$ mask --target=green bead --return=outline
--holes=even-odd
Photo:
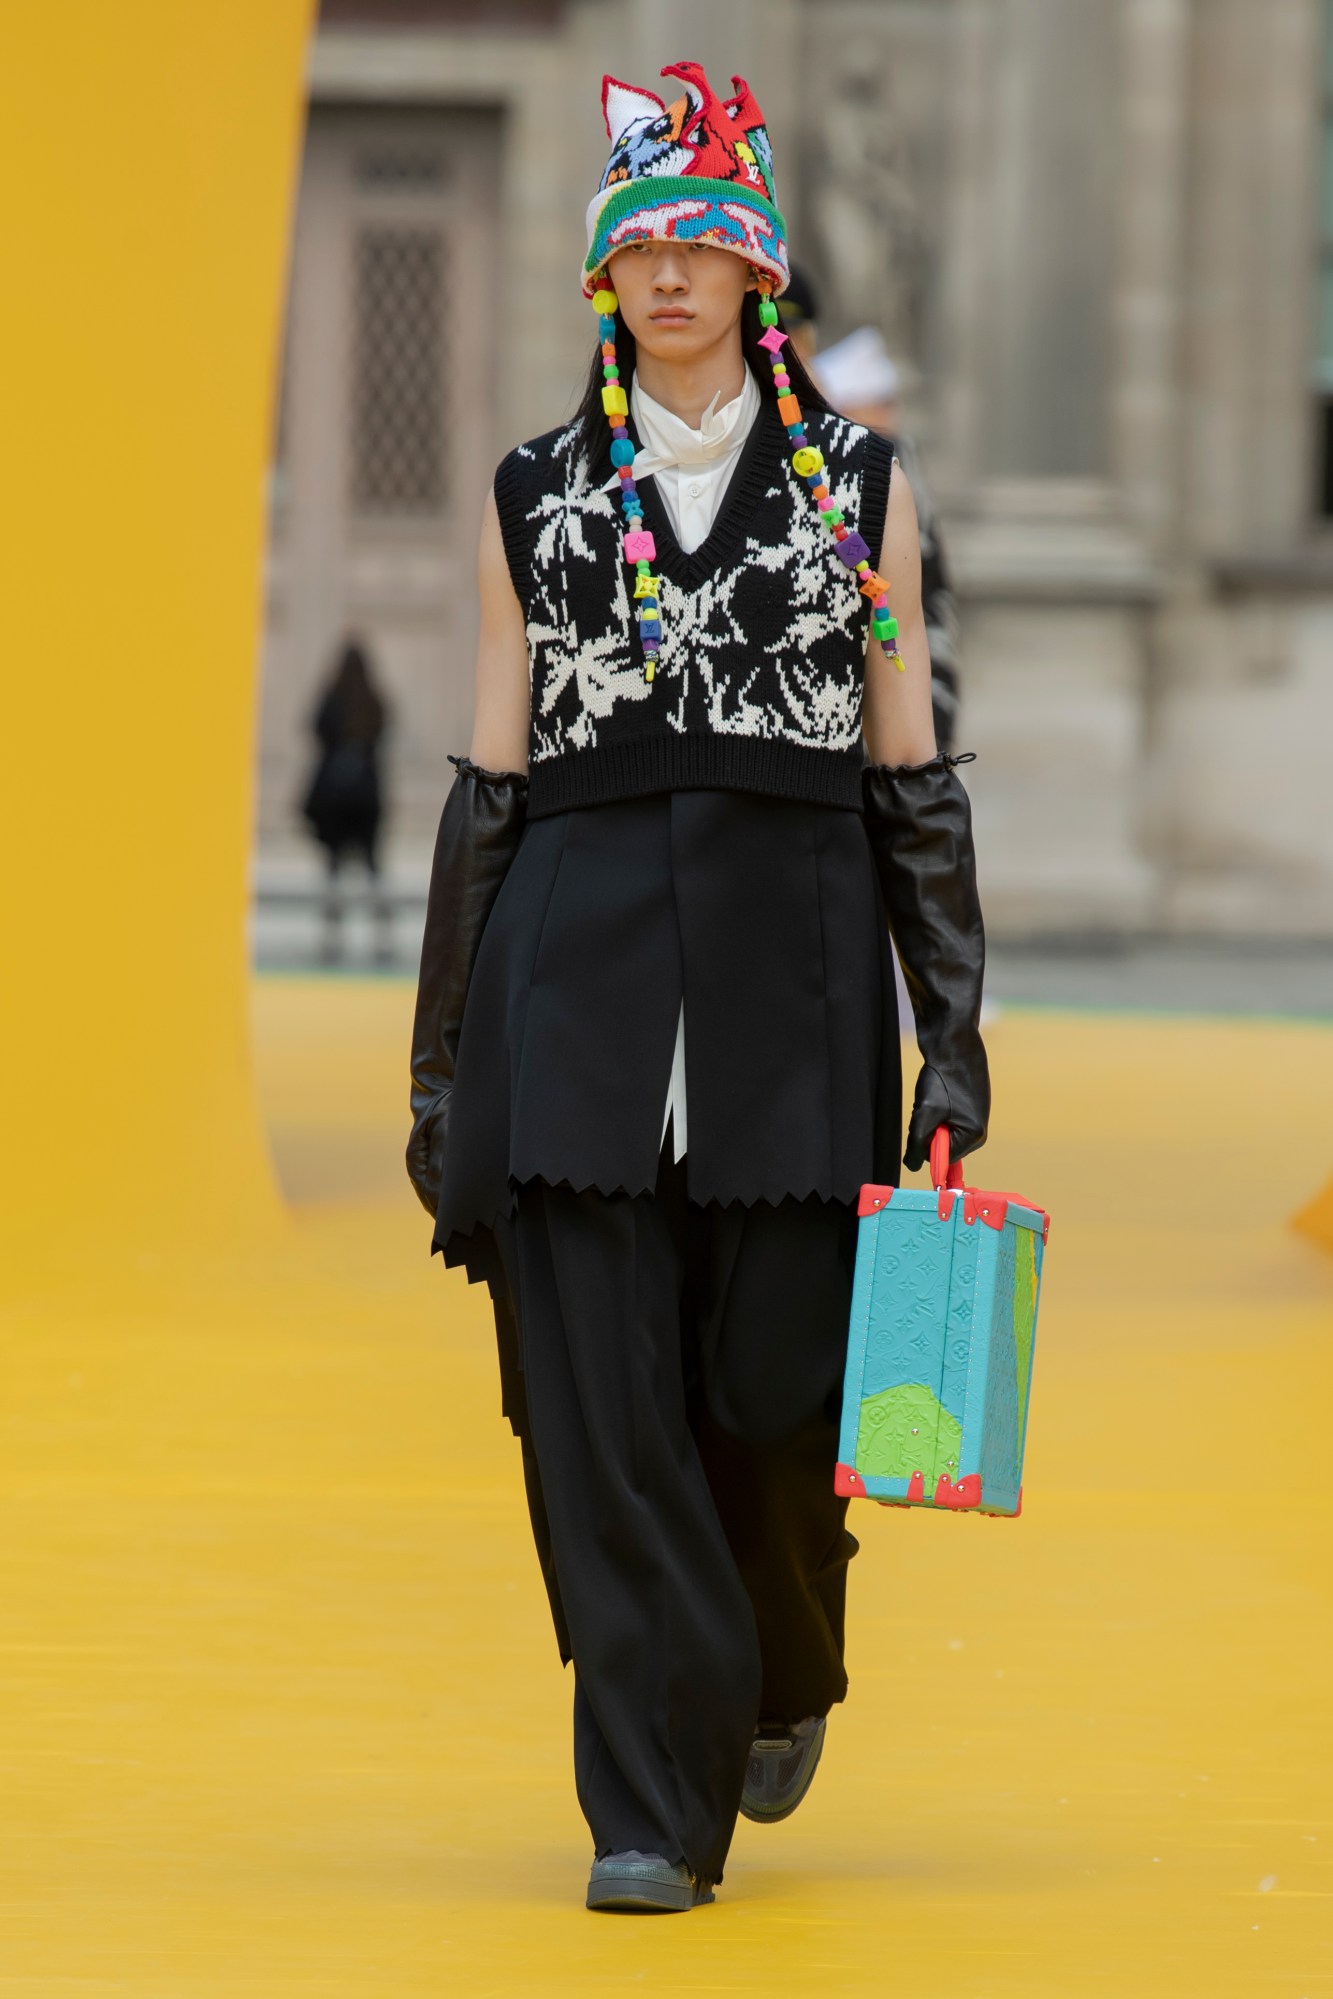
[[[776,325],[779,318],[778,309],[774,301],[768,298],[764,298],[759,301],[759,316],[762,324],[768,327]]]
[[[887,620],[887,630],[885,635],[891,639],[897,639],[899,632],[899,625],[896,617],[890,616]]]
[[[823,517],[827,525],[831,528],[844,523],[844,515],[842,510],[835,505],[823,510]]]

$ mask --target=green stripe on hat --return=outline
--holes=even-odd
[[[588,276],[601,269],[612,251],[609,239],[618,225],[639,213],[647,214],[682,201],[742,206],[763,219],[771,233],[770,242],[758,250],[744,244],[739,235],[735,245],[728,245],[770,267],[785,282],[786,221],[779,210],[764,194],[738,182],[681,175],[644,175],[617,188],[599,212],[583,269]],[[627,235],[626,241],[643,240]]]

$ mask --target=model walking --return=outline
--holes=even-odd
[[[966,795],[934,745],[914,503],[887,444],[826,411],[775,322],[788,262],[766,131],[746,85],[719,101],[696,64],[677,63],[675,101],[605,79],[611,158],[590,211],[584,286],[599,320],[599,349],[579,416],[505,458],[484,511],[475,734],[444,808],[434,864],[415,1024],[410,1171],[446,1260],[491,1287],[506,1409],[520,1440],[533,1529],[563,1658],[573,1662],[575,1781],[595,1845],[588,1906],[684,1910],[713,1898],[739,1810],[758,1821],[784,1818],[809,1788],[831,1708],[844,1697],[843,1609],[851,1539],[833,1477],[860,1185],[897,1179],[900,1142],[899,1046],[885,910],[909,980],[924,1058],[905,1156],[916,1167],[942,1121],[962,1154],[985,1137],[989,1084],[977,1029],[983,950]]]

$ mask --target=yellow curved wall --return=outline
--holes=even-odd
[[[0,322],[5,398],[3,502],[4,810],[0,1025],[6,1083],[0,1150],[0,1251],[12,1286],[116,1249],[140,1261],[176,1241],[234,1240],[278,1215],[252,1084],[246,1026],[245,877],[250,828],[263,491],[291,202],[301,127],[309,1],[60,0],[5,9],[0,34],[0,185],[5,186],[7,303]]]

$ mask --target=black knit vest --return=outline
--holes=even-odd
[[[705,787],[740,789],[853,809],[861,807],[861,712],[870,609],[821,520],[817,505],[791,468],[789,438],[767,400],[752,427],[707,540],[691,555],[681,552],[651,476],[639,485],[646,525],[655,537],[664,634],[654,681],[646,682],[621,545],[622,521],[616,492],[602,490],[612,471],[607,437],[590,463],[577,423],[519,446],[497,468],[494,491],[509,568],[525,619],[530,662],[531,714],[528,814],[533,817],[658,791]],[[807,412],[806,435],[823,451],[831,494],[878,560],[892,464],[892,448],[873,434],[832,415]]]

